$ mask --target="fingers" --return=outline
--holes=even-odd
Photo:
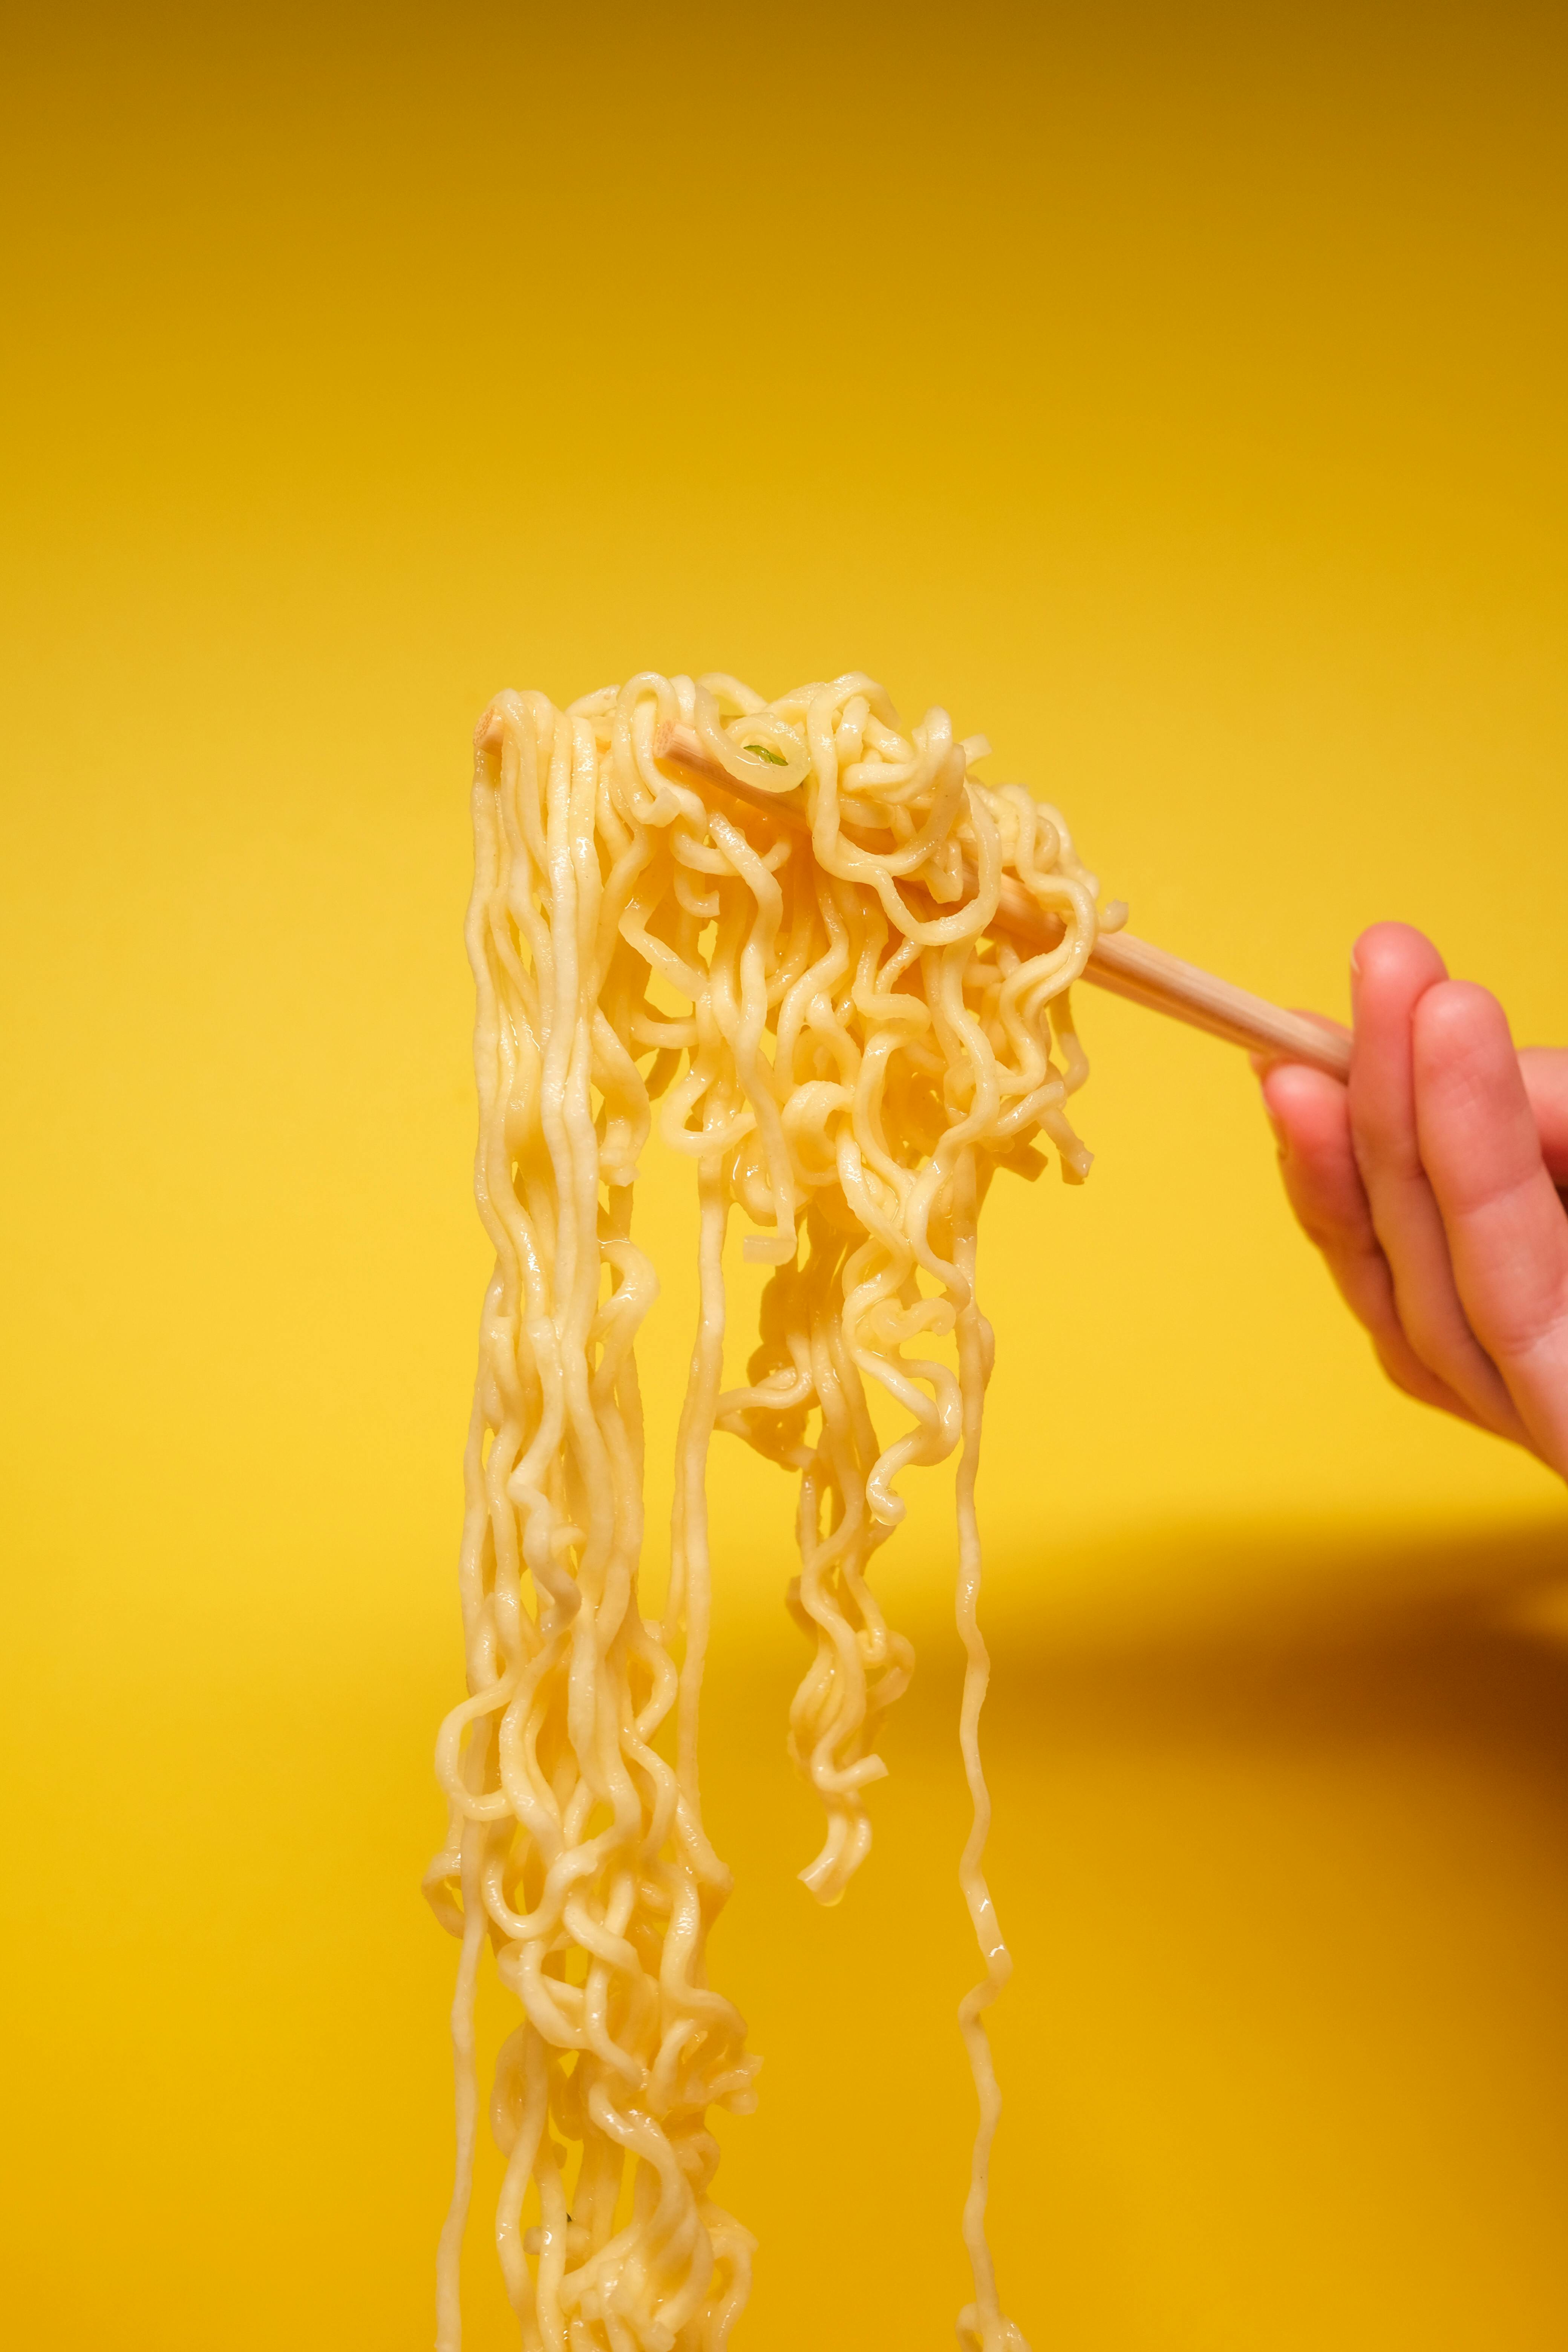
[[[1352,1148],[1346,1088],[1331,1077],[1300,1065],[1278,1064],[1263,1072],[1263,1095],[1279,1143],[1281,1171],[1289,1200],[1304,1231],[1321,1252],[1346,1304],[1369,1332],[1381,1364],[1395,1384],[1420,1401],[1471,1420],[1477,1418],[1466,1402],[1418,1358],[1401,1326],[1391,1270],[1377,1235]]]
[[[1419,1157],[1445,1229],[1456,1294],[1469,1328],[1496,1368],[1536,1450],[1561,1468],[1568,1464],[1568,1222],[1544,1160],[1536,1115],[1501,1007],[1486,989],[1446,980],[1425,990],[1414,1010],[1411,1059]]]
[[[1417,1015],[1428,993],[1449,984],[1438,952],[1420,933],[1403,924],[1379,924],[1362,936],[1352,961],[1356,1044],[1347,1092],[1351,1142],[1375,1234],[1388,1265],[1397,1324],[1417,1361],[1489,1428],[1523,1442],[1530,1441],[1506,1382],[1471,1327],[1458,1286],[1443,1212],[1423,1160],[1414,1041]],[[1423,1079],[1430,1078],[1434,1064],[1424,1057]]]
[[[1568,1187],[1568,1050],[1535,1047],[1521,1049],[1518,1058],[1525,1088],[1535,1120],[1546,1170],[1557,1188]]]
[[[1485,990],[1449,981],[1435,948],[1406,926],[1380,925],[1362,938],[1353,966],[1356,1003],[1355,1049],[1349,1088],[1298,1066],[1279,1066],[1264,1073],[1264,1096],[1279,1135],[1288,1197],[1392,1378],[1410,1393],[1518,1440],[1568,1473],[1568,1222],[1556,1183],[1568,1175],[1568,1054],[1538,1049],[1516,1055],[1501,1009]]]

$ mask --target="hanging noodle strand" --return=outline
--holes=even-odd
[[[975,2290],[957,2326],[968,2352],[1027,2352],[1000,2305],[984,2216],[1000,2101],[983,2016],[1011,1972],[982,1864],[991,1810],[977,1741],[989,1664],[976,1618],[981,1563],[973,1494],[992,1339],[974,1289],[978,1210],[997,1167],[1037,1175],[1048,1140],[1071,1182],[1089,1165],[1065,1109],[1086,1074],[1068,994],[1095,940],[1097,891],[1057,810],[970,773],[984,739],[958,741],[941,709],[907,732],[876,681],[856,673],[767,701],[731,677],[642,675],[558,710],[542,694],[499,696],[479,728],[468,950],[477,985],[478,1202],[496,1258],[481,1316],[460,1572],[468,1695],[442,1725],[436,1756],[450,1823],[426,1888],[462,1948],[451,2021],[457,2071],[458,2175],[438,2254],[437,2352],[460,2352],[459,2269],[479,2119],[475,2001],[485,1944],[520,2014],[497,2059],[489,2116],[505,2164],[494,2235],[524,2352],[721,2352],[748,2295],[752,2237],[715,2200],[712,2113],[756,2104],[743,2019],[707,1979],[706,1941],[731,1883],[702,1825],[697,1733],[710,1604],[705,1463],[714,1430],[731,1432],[797,1475],[799,1568],[787,1601],[812,1649],[790,1716],[789,1750],[825,1807],[824,1843],[800,1875],[819,1901],[837,1902],[869,1847],[878,1724],[908,1683],[913,1655],[872,1591],[871,1560],[903,1515],[901,1472],[957,1454],[958,1623],[966,1658],[960,1741],[973,1811],[959,1874],[984,1968],[959,2011],[980,2107],[963,2230]],[[643,1429],[634,1345],[658,1284],[633,1234],[633,1184],[656,1119],[663,1142],[696,1162],[700,1308],[679,1428],[668,1595],[657,1617],[641,1593]],[[732,1209],[751,1223],[745,1255],[772,1266],[746,1387],[723,1392],[724,1241]],[[810,835],[740,803],[725,814],[658,766],[654,744],[671,723],[696,730],[710,761],[742,782],[792,799]],[[1026,959],[990,929],[1005,875],[1061,923],[1060,944]]]

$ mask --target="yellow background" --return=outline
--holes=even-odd
[[[5,1681],[7,2337],[64,2352],[418,2352],[450,2155],[444,2016],[453,1957],[416,1892],[440,1822],[428,1748],[459,1676],[452,1556],[482,1244],[468,1200],[468,728],[501,684],[572,695],[640,666],[732,668],[769,691],[853,664],[884,677],[907,716],[937,698],[1055,797],[1142,932],[1276,996],[1342,1013],[1348,940],[1378,915],[1422,921],[1534,1038],[1568,1037],[1563,16],[1545,5],[684,7],[80,8],[15,16],[0,150],[6,235],[4,898]],[[1246,1065],[1225,1048],[1090,997],[1089,1187],[998,1185],[985,1249],[1000,1352],[981,1489],[991,1544],[996,1886],[1020,1968],[996,2031],[1007,2095],[994,2211],[1006,2296],[1040,2352],[1533,2352],[1568,2341],[1568,1670],[1562,1494],[1537,1466],[1394,1397],[1286,1221]],[[781,1750],[798,1638],[776,1606],[791,1516],[782,1480],[732,1450],[717,1465],[720,1606],[708,1747],[710,1824],[741,1875],[714,1956],[766,2056],[760,2116],[730,2130],[721,2184],[763,2241],[745,2352],[950,2345],[969,2098],[950,2014],[970,1965],[951,1871],[960,1831],[944,1480],[931,1476],[881,1578],[924,1663],[892,1729],[873,1861],[841,1911],[820,1916],[794,1880],[815,1826]],[[665,1419],[690,1318],[679,1181],[651,1171],[647,1218],[671,1268],[647,1366]],[[479,2225],[471,2343],[510,2340]]]

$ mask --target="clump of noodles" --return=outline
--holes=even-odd
[[[647,673],[558,710],[542,695],[501,695],[481,723],[474,796],[477,866],[468,939],[478,986],[479,1202],[497,1255],[482,1318],[461,1572],[469,1696],[443,1726],[437,1757],[451,1824],[426,1885],[462,1948],[453,2016],[458,2100],[458,2172],[439,2261],[437,2352],[460,2344],[458,2275],[477,2130],[475,1983],[486,1940],[522,2015],[498,2061],[491,2120],[507,2159],[496,2237],[525,2352],[721,2352],[747,2294],[751,2238],[710,2194],[717,2156],[709,2111],[755,2104],[742,2019],[706,1980],[705,1941],[730,1883],[702,1829],[696,1735],[710,1589],[703,1472],[711,1432],[726,1428],[799,1474],[799,1570],[789,1601],[814,1649],[791,1714],[790,1749],[826,1808],[825,1843],[801,1876],[821,1900],[836,1901],[868,1850],[877,1723],[909,1680],[910,1646],[885,1622],[867,1571],[901,1514],[899,1474],[958,1451],[958,1621],[967,1656],[960,1738],[974,1811],[959,1873],[985,1967],[960,2011],[981,2107],[963,2230],[976,2286],[959,2334],[977,2352],[1022,2352],[1023,2337],[1001,2312],[983,2220],[998,2100],[982,2016],[1011,1969],[981,1867],[990,1810],[976,1739],[988,1666],[975,1616],[980,1561],[973,1491],[992,1339],[974,1297],[976,1213],[997,1166],[1038,1173],[1044,1136],[1074,1181],[1089,1166],[1064,1108],[1086,1072],[1067,996],[1095,940],[1097,891],[1058,814],[1016,786],[983,786],[939,709],[905,735],[882,689],[858,673],[767,702],[729,677],[668,679]],[[662,1139],[697,1162],[700,1316],[679,1427],[668,1592],[658,1622],[641,1606],[642,1435],[633,1344],[658,1283],[632,1236],[633,1181],[658,1099]],[[724,1235],[731,1207],[755,1225],[745,1251],[773,1265],[747,1387],[721,1394]],[[805,811],[809,837],[738,803],[723,812],[658,764],[661,730],[693,728],[710,762]],[[992,929],[1005,875],[1061,924],[1060,944],[1026,958]],[[900,1424],[884,1445],[868,1399],[881,1393]],[[921,1346],[952,1337],[957,1370]]]

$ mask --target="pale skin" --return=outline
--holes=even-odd
[[[1264,1100],[1279,1142],[1282,1174],[1291,1205],[1392,1381],[1409,1395],[1526,1447],[1561,1475],[1568,1476],[1568,1215],[1559,1187],[1568,1187],[1568,1049],[1515,1048],[1502,1007],[1483,986],[1450,979],[1436,946],[1408,925],[1382,922],[1361,936],[1352,957],[1353,1046],[1348,1087],[1301,1065],[1278,1063],[1262,1071]]]

